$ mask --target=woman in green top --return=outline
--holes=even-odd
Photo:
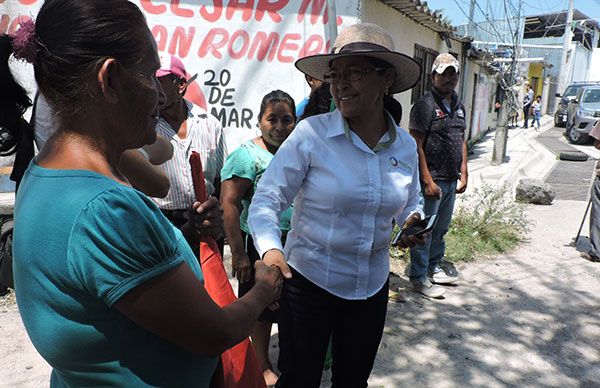
[[[262,101],[258,118],[261,136],[246,142],[230,154],[222,170],[221,203],[223,213],[225,230],[232,254],[232,273],[239,281],[239,296],[246,294],[254,284],[254,262],[261,260],[254,246],[247,223],[248,209],[259,180],[279,147],[292,131],[296,123],[295,104],[292,98],[286,93],[280,90],[276,90],[265,95]],[[268,357],[269,342],[272,323],[276,321],[276,311],[265,310],[261,316],[252,333],[252,340],[268,386],[276,383],[277,379]],[[280,226],[283,241],[290,228],[292,209],[288,208],[280,217]]]

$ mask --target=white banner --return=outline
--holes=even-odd
[[[190,74],[198,74],[197,81],[190,86],[186,98],[206,109],[218,118],[226,129],[230,151],[241,142],[257,134],[257,115],[262,97],[271,90],[280,89],[289,93],[298,103],[310,92],[302,74],[292,65],[296,60],[304,56],[328,52],[331,45],[326,35],[329,21],[326,9],[326,0],[183,0],[135,0],[135,4],[144,12],[161,53],[170,53],[181,58]],[[35,17],[43,0],[0,0],[0,32],[14,32],[20,18]],[[358,19],[359,0],[338,1],[336,5],[338,29],[356,23]],[[25,83],[32,86],[33,81],[29,78]]]

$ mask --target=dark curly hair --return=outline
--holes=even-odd
[[[0,90],[3,90],[0,94],[0,156],[6,156],[15,153],[22,136],[22,126],[20,121],[24,113],[32,104],[24,88],[16,81],[9,68],[9,58],[12,53],[12,37],[7,35],[2,35],[0,38]]]

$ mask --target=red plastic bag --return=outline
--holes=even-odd
[[[221,354],[222,368],[217,369],[218,375],[213,376],[211,388],[266,388],[263,375],[250,340],[248,338]],[[204,286],[213,301],[222,307],[231,303],[237,299],[228,279],[221,255],[215,240],[211,237],[203,236],[200,242],[200,262],[204,278]],[[202,202],[207,200],[205,181],[200,155],[194,151],[190,157],[193,184],[197,201]]]

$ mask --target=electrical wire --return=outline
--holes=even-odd
[[[476,7],[480,10],[485,17],[488,23],[496,33],[498,37],[498,39],[503,40],[503,34],[500,33],[496,28],[494,24],[494,21],[489,19],[488,15],[486,14],[476,0],[474,2],[474,3]]]
[[[559,0],[556,4],[557,5],[551,6],[549,5],[548,1],[544,0],[544,2],[546,5],[546,7],[536,6],[529,2],[524,2],[525,5],[530,8],[540,11],[549,11],[549,13],[553,13],[558,7],[563,2]],[[599,0],[594,0],[597,1]]]
[[[508,0],[503,0],[504,11],[506,19],[507,24],[512,38],[513,38],[513,45],[516,46],[516,37],[517,31],[516,31],[518,27],[519,21],[516,22],[514,30],[513,29],[510,22],[510,18],[508,18],[508,10],[507,2],[511,2]]]
[[[474,24],[477,28],[491,35],[495,35],[495,33],[487,29],[482,27],[480,23],[477,22],[470,18],[470,16],[464,11],[463,7],[459,4],[457,0],[453,0],[454,2],[467,19],[469,21]]]

